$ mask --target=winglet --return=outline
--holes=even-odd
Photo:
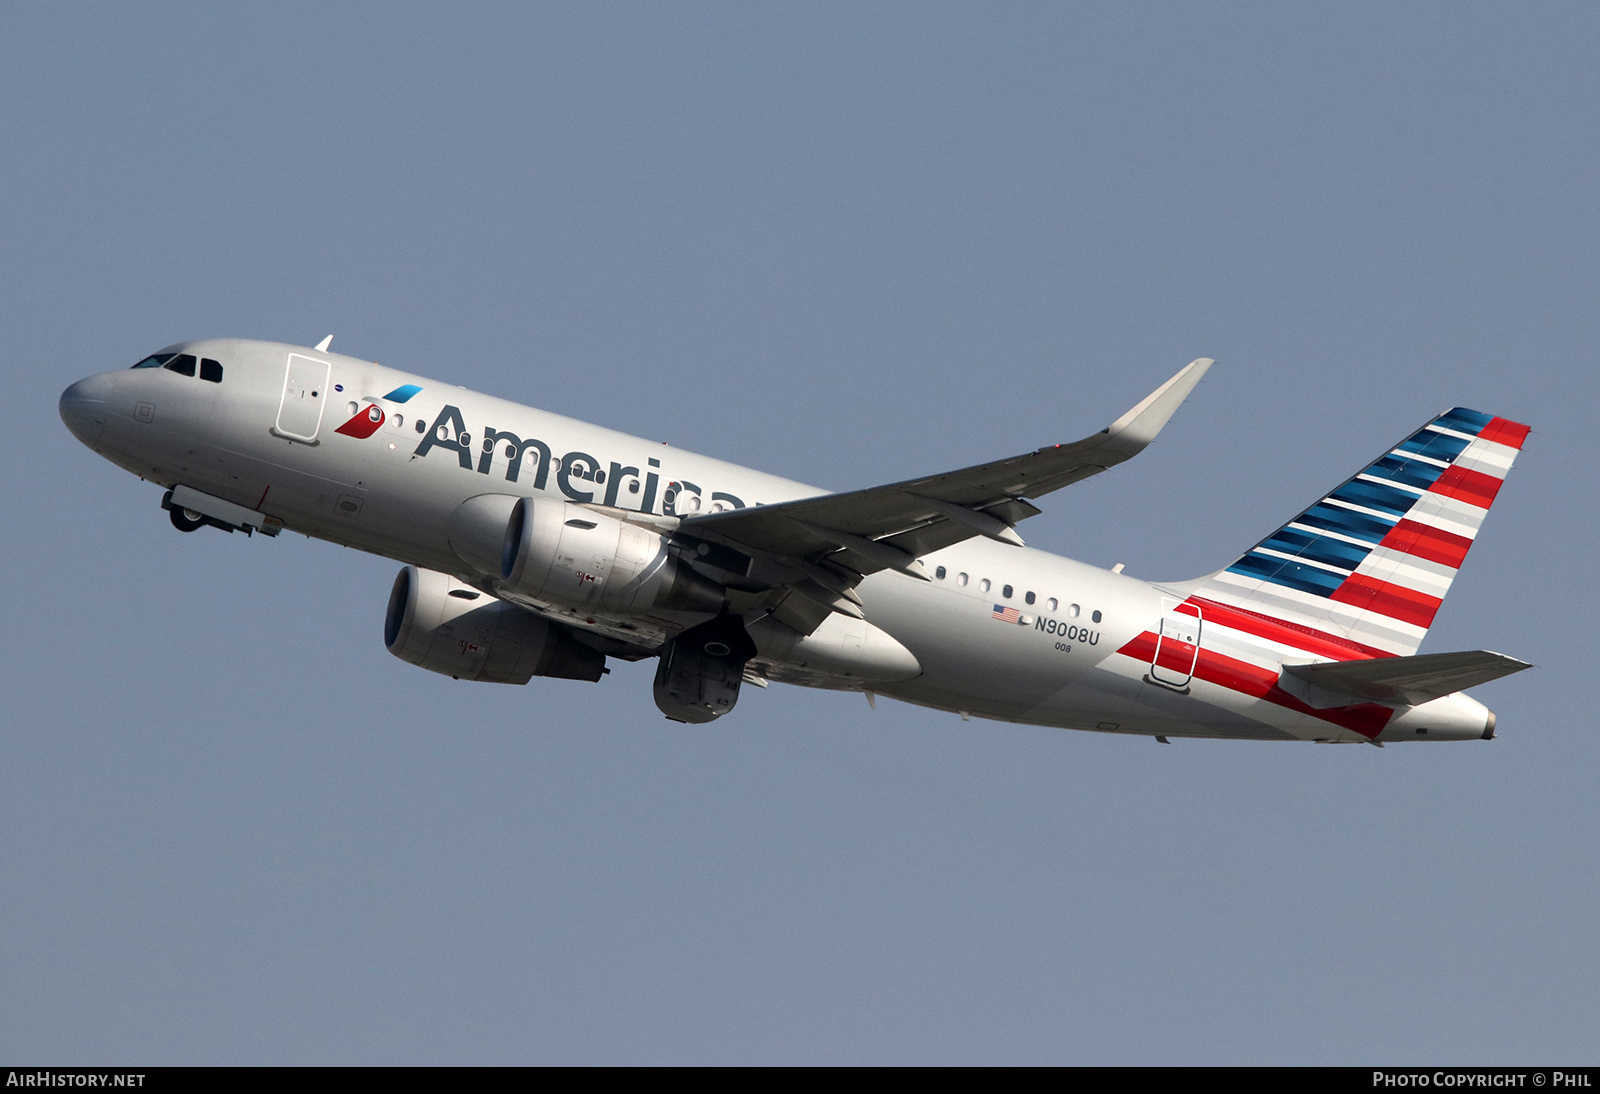
[[[1213,363],[1213,359],[1199,358],[1186,366],[1159,388],[1114,422],[1106,432],[1138,451],[1150,443],[1165,425]]]
[[[327,352],[329,348],[333,336],[330,334],[323,339],[316,345],[315,349],[320,352]]]

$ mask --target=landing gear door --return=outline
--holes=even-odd
[[[328,401],[328,384],[330,365],[326,362],[296,354],[289,354],[280,408],[272,431],[279,436],[302,443],[316,444],[324,407]]]
[[[1202,622],[1200,609],[1195,605],[1176,601],[1170,598],[1162,598],[1163,610],[1150,675],[1155,682],[1173,687],[1186,687],[1192,678],[1200,646]]]

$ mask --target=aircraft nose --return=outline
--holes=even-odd
[[[96,446],[105,426],[110,405],[111,383],[109,376],[101,374],[78,381],[67,388],[60,397],[59,411],[64,424],[81,442],[92,449]]]

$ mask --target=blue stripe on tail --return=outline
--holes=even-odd
[[[1419,500],[1418,491],[1427,492],[1445,471],[1470,444],[1470,440],[1440,430],[1477,436],[1492,419],[1492,415],[1457,407],[1435,418],[1256,546],[1226,570],[1317,596],[1330,596],[1362,562]],[[1294,557],[1289,560],[1266,551]]]

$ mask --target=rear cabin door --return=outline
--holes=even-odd
[[[1163,597],[1163,612],[1151,667],[1151,676],[1156,682],[1175,687],[1186,687],[1192,678],[1200,645],[1202,621],[1200,610],[1197,606]]]
[[[330,364],[297,354],[289,354],[283,392],[274,432],[283,437],[304,443],[316,443],[324,408],[328,400],[327,384],[330,372]]]

